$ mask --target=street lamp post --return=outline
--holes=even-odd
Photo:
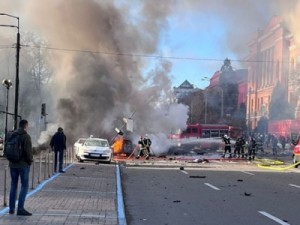
[[[14,16],[6,13],[0,13],[0,16],[5,16],[17,19],[17,25],[3,25],[1,24],[0,26],[5,27],[10,27],[17,28],[17,34],[16,53],[16,69],[15,86],[15,96],[14,121],[14,129],[16,129],[17,128],[18,112],[19,91],[19,68],[20,50],[20,42],[19,23],[19,17]]]
[[[4,144],[5,144],[7,139],[7,135],[8,131],[7,132],[8,120],[8,113],[9,97],[9,90],[12,85],[12,82],[9,80],[6,79],[2,81],[2,85],[6,88],[7,92],[6,93],[6,103],[5,118],[5,135]]]
[[[205,91],[205,124],[207,124],[207,91]]]

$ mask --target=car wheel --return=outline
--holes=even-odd
[[[299,162],[297,161],[295,155],[293,158],[293,163],[295,164]],[[298,168],[299,165],[295,165],[295,168]]]
[[[76,156],[76,157],[78,161],[78,162],[83,163],[85,161],[83,160],[77,155]]]

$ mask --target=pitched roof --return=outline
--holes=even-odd
[[[194,87],[189,81],[185,80],[178,88],[191,89],[195,88]]]

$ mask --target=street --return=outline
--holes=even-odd
[[[212,171],[197,169],[172,169],[128,167],[122,167],[121,171],[127,220],[129,225],[139,225],[143,224],[156,225],[180,225],[189,224],[213,225],[228,224],[246,225],[261,224],[265,225],[286,224],[300,224],[300,218],[298,209],[300,188],[299,174],[294,172],[285,172],[281,173],[273,172],[221,171]]]

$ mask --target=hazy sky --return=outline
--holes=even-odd
[[[161,5],[165,3],[170,4],[166,16],[167,24],[161,29],[159,45],[157,55],[159,55],[182,58],[193,58],[196,60],[188,59],[169,59],[172,64],[172,86],[178,86],[186,79],[200,88],[207,86],[208,82],[200,80],[205,77],[211,77],[215,71],[219,70],[222,65],[222,61],[227,57],[231,59],[244,59],[248,52],[247,43],[251,38],[251,34],[255,32],[266,25],[271,16],[281,12],[279,4],[280,0],[212,0],[208,1],[200,0],[150,0],[155,4],[157,3]],[[32,25],[32,21],[27,18],[30,12],[24,13],[26,7],[24,1],[18,0],[0,0],[1,12],[11,13],[21,17],[21,32],[27,32],[36,29]],[[142,1],[134,0],[121,0],[115,2],[120,5],[126,4],[131,12],[129,19],[133,20],[144,15],[136,14],[135,7]],[[156,62],[157,58],[145,58],[147,66],[145,71],[149,71]],[[237,62],[233,62],[233,68],[238,69],[246,66]],[[6,18],[0,17],[0,23],[9,21],[13,21]],[[1,28],[2,32],[8,28]],[[289,2],[298,2],[293,0],[289,0]],[[137,54],[143,54],[143,52],[137,52]]]

